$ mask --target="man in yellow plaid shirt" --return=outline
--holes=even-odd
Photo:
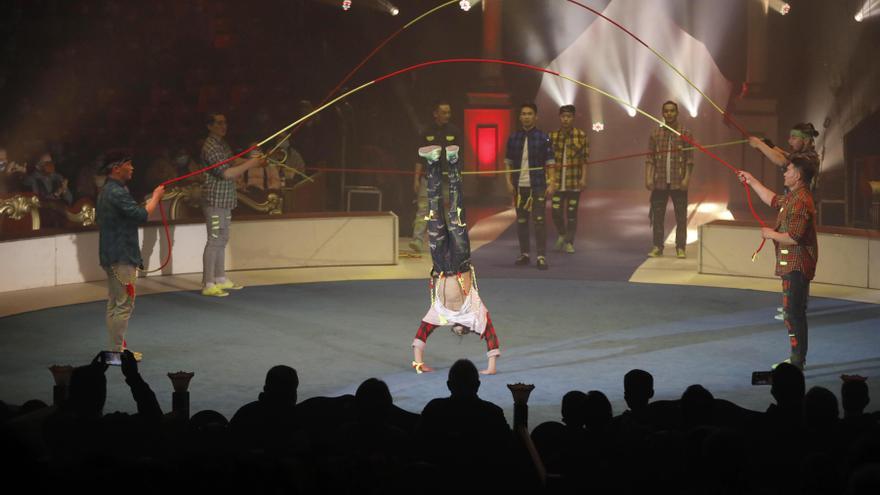
[[[573,105],[565,105],[559,108],[560,130],[550,132],[550,138],[554,149],[556,165],[560,168],[558,173],[554,175],[555,191],[551,197],[551,206],[552,218],[558,233],[555,249],[571,254],[575,252],[573,244],[577,226],[577,217],[580,193],[586,187],[587,177],[587,162],[589,155],[589,139],[584,131],[573,126],[577,108]]]

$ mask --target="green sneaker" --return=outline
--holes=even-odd
[[[555,241],[554,248],[555,250],[560,251],[562,250],[565,244],[565,240],[564,236],[558,236],[557,240]]]
[[[244,286],[236,284],[234,282],[227,278],[225,282],[216,284],[214,285],[222,290],[239,290],[244,288]]]
[[[686,257],[686,253],[685,249],[679,248],[676,249],[676,254],[677,258],[681,259],[685,259]]]
[[[662,256],[663,252],[663,249],[659,247],[655,246],[654,246],[648,254],[647,256],[653,258]]]
[[[572,243],[569,242],[564,244],[564,252],[570,254],[576,253]]]
[[[202,296],[215,297],[225,297],[229,295],[229,293],[220,288],[218,285],[211,285],[213,286],[203,288],[201,292]]]

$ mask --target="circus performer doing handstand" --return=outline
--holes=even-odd
[[[434,371],[424,363],[424,351],[427,339],[437,327],[451,325],[453,332],[460,336],[470,333],[475,333],[485,340],[487,346],[488,366],[481,374],[496,374],[496,361],[500,354],[499,341],[487,309],[479,295],[475,272],[470,260],[470,245],[462,208],[461,187],[461,166],[459,156],[458,133],[436,135],[430,132],[423,137],[423,145],[418,152],[426,164],[427,188],[429,208],[427,218],[429,243],[433,266],[430,276],[431,307],[423,318],[413,341],[414,356],[412,366],[419,373]],[[441,196],[443,175],[448,177],[448,202],[445,209]]]

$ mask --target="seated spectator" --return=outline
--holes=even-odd
[[[139,373],[137,361],[132,353],[126,350],[122,352],[121,370],[137,405],[137,414],[117,413],[104,415],[103,410],[106,399],[107,387],[105,372],[108,366],[102,362],[100,352],[90,364],[76,368],[70,378],[67,401],[44,423],[44,436],[50,451],[56,459],[76,463],[89,460],[93,456],[102,455],[107,448],[106,439],[138,438],[138,442],[114,442],[116,456],[138,455],[139,447],[146,447],[160,423],[163,415],[155,395]]]
[[[41,200],[60,200],[68,205],[72,204],[73,197],[68,187],[68,181],[57,172],[51,154],[43,153],[37,162],[34,172],[27,177],[24,182],[25,187],[30,188],[34,194],[38,196]]]
[[[196,171],[201,168],[197,162],[193,159],[192,154],[186,147],[178,147],[173,154],[173,164],[175,168],[176,176],[179,177]],[[201,182],[204,178],[204,174],[199,174],[187,180],[193,182]]]
[[[689,385],[681,397],[680,404],[682,419],[682,424],[685,430],[690,430],[702,426],[710,426],[714,425],[714,397],[707,389],[698,384]]]
[[[417,428],[417,451],[427,460],[454,470],[466,480],[492,484],[499,481],[495,475],[492,466],[505,462],[511,439],[511,430],[500,407],[478,397],[477,393],[480,386],[479,371],[469,359],[459,359],[449,370],[447,386],[451,394],[449,398],[439,398],[431,400],[422,411],[421,420]]]
[[[561,407],[562,422],[549,421],[541,424],[534,428],[530,436],[546,468],[549,473],[566,475],[578,467],[586,437],[585,425],[586,419],[585,411],[587,399],[587,395],[580,391],[569,391],[563,397]]]
[[[87,198],[94,202],[96,201],[100,190],[106,181],[106,175],[99,175],[99,171],[100,167],[103,163],[103,155],[96,160],[89,162],[82,163],[77,170],[75,181],[76,200]]]
[[[344,425],[337,430],[334,445],[336,455],[344,459],[343,464],[351,467],[350,478],[338,480],[334,490],[356,493],[369,492],[371,488],[388,486],[397,467],[410,460],[412,456],[410,449],[411,438],[409,433],[391,423],[393,402],[387,383],[375,378],[370,378],[363,382],[356,391],[354,402],[357,420]]]
[[[0,193],[4,193],[19,192],[22,180],[26,173],[26,165],[15,162],[10,160],[6,149],[0,146]]]
[[[282,185],[280,172],[278,166],[267,166],[265,167],[258,167],[247,170],[240,176],[236,180],[237,189],[246,192],[258,192],[266,193],[270,191],[276,191],[281,189]],[[259,149],[255,149],[247,156],[250,158],[257,156],[261,153]]]
[[[274,454],[281,454],[294,447],[295,434],[299,427],[296,414],[297,389],[299,382],[296,370],[286,365],[278,365],[271,368],[267,373],[263,390],[259,395],[258,400],[242,406],[235,414],[230,422],[230,427],[233,437],[239,448],[247,450],[262,450]]]
[[[177,176],[175,167],[170,160],[168,150],[164,148],[159,151],[155,157],[150,163],[144,177],[144,183],[149,190],[168,180],[175,178]]]

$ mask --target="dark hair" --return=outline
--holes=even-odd
[[[806,135],[811,139],[818,137],[819,133],[815,128],[812,123],[807,122],[795,124],[792,128],[792,130],[796,130]]]
[[[817,168],[814,161],[804,156],[794,156],[790,163],[799,171],[802,182],[807,186],[810,187],[817,172]]]
[[[568,105],[564,105],[559,108],[559,114],[566,113],[570,113],[575,114],[576,112],[576,108],[575,106],[571,104],[566,104]]]
[[[432,111],[436,111],[440,106],[445,105],[452,107],[451,106],[451,105],[447,99],[440,98],[433,101],[432,108],[431,106]]]
[[[677,103],[671,100],[667,100],[661,105],[661,109],[667,105],[672,104],[675,108],[677,112],[679,108]]]
[[[225,115],[224,113],[214,111],[216,112],[209,112],[205,114],[204,119],[204,123],[206,126],[209,125],[213,125],[215,121],[216,116]]]
[[[520,113],[524,108],[529,108],[533,110],[536,115],[538,113],[538,109],[536,104],[532,102],[525,102],[521,104],[520,103],[519,109]]]

